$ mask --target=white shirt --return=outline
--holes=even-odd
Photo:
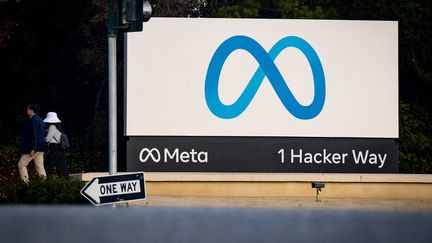
[[[56,125],[50,125],[49,129],[48,127],[48,132],[46,138],[45,137],[46,142],[50,144],[51,143],[56,143],[56,144],[60,143],[61,135],[63,134],[54,126]]]

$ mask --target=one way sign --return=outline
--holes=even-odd
[[[132,173],[116,175],[98,177],[94,177],[85,187],[81,189],[81,194],[92,203],[97,206],[121,201],[125,201],[145,199],[146,197],[144,179],[144,172],[138,172],[136,173]]]

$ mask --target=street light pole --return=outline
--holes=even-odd
[[[108,63],[109,81],[108,79],[109,87],[109,97],[108,95],[109,103],[109,109],[108,113],[109,119],[108,118],[109,124],[109,174],[112,175],[117,173],[117,88],[117,64],[116,66],[117,54],[116,46],[117,40],[117,34],[115,29],[116,19],[117,19],[115,7],[115,0],[110,0],[110,7],[108,15]]]
[[[109,77],[108,81],[109,85],[109,105],[108,118],[109,124],[109,174],[112,175],[117,173],[117,88],[117,50],[116,46],[117,40],[117,31],[128,32],[135,32],[142,31],[142,26],[143,22],[147,22],[151,17],[152,12],[152,8],[149,2],[142,0],[121,0],[121,25],[118,20],[117,0],[110,0],[108,15],[108,67]]]

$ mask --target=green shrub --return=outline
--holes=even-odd
[[[84,186],[86,182],[55,177],[49,177],[46,179],[31,181],[27,183],[21,181],[5,186],[0,193],[0,204],[65,204],[88,204],[88,202],[85,198],[81,196],[80,191]]]
[[[431,114],[426,110],[424,108],[418,107],[400,102],[400,137],[399,142],[400,160],[399,169],[400,173],[414,173],[421,174],[432,173],[432,135]]]
[[[17,164],[20,157],[20,154],[17,147],[15,146],[10,146],[0,145],[0,175],[6,176],[6,177],[12,173],[17,169]]]

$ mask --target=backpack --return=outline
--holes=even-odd
[[[68,138],[66,134],[61,134],[60,141],[59,143],[62,149],[62,150],[66,151],[64,150],[69,150],[70,148],[70,146]],[[54,136],[54,139],[58,142],[56,138]]]
[[[62,134],[61,136],[60,143],[62,149],[65,150],[69,150],[70,148],[70,146],[68,138],[66,134]]]

